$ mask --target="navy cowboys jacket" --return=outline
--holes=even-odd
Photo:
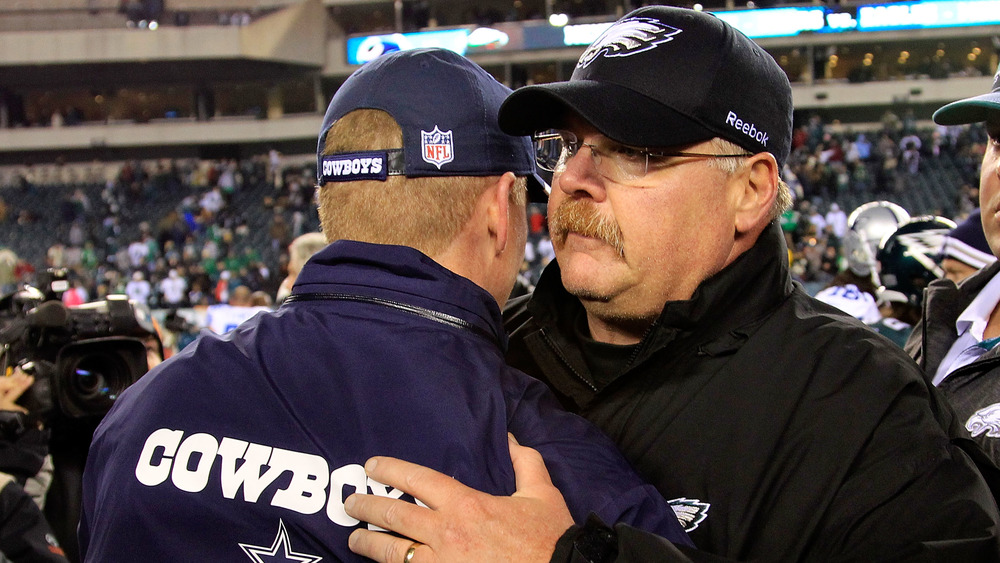
[[[399,497],[403,493],[367,479],[362,466],[371,455],[395,456],[437,469],[476,489],[507,496],[516,489],[505,433],[512,432],[521,443],[539,450],[578,523],[593,511],[606,522],[624,521],[681,543],[689,542],[671,509],[654,488],[641,481],[606,437],[584,420],[562,410],[543,384],[504,364],[505,338],[498,306],[487,292],[410,248],[338,240],[312,258],[299,275],[291,297],[274,313],[260,313],[224,336],[206,334],[125,391],[95,433],[84,476],[80,545],[86,561],[332,561],[360,559],[347,549],[347,536],[360,523],[345,514],[343,500],[356,491]]]

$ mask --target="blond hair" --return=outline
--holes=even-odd
[[[779,177],[777,194],[769,214],[769,221],[773,221],[781,217],[784,212],[792,206],[793,201],[789,185]],[[710,164],[730,175],[735,174],[744,162],[742,156],[732,158],[723,158],[711,159]],[[730,141],[720,138],[714,138],[711,142],[714,148],[721,154],[735,154],[747,152],[744,148]]]
[[[469,220],[477,200],[486,189],[498,180],[498,176],[484,177],[452,176],[408,178],[404,176],[389,176],[386,181],[369,180],[327,184],[319,187],[318,199],[321,228],[328,242],[345,239],[381,244],[406,245],[432,256],[445,249]],[[354,110],[336,121],[327,133],[323,154],[331,154],[403,147],[402,132],[395,120],[386,112],[370,109]],[[525,180],[519,177],[515,190],[518,203],[524,201]]]
[[[326,237],[321,233],[306,233],[295,238],[288,247],[288,271],[292,273],[298,273],[310,258],[326,246]]]

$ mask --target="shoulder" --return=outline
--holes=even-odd
[[[769,323],[770,330],[783,339],[785,354],[808,355],[813,359],[809,365],[827,369],[831,372],[842,372],[846,378],[851,370],[869,374],[879,371],[886,375],[899,374],[908,380],[920,376],[920,370],[908,355],[898,346],[872,328],[835,307],[808,296],[804,291],[798,290],[773,316]]]
[[[532,315],[528,308],[528,304],[533,294],[529,293],[510,300],[505,305],[502,312],[503,323],[505,328],[508,333],[512,333],[527,323],[532,319]]]

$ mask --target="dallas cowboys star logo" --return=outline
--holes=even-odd
[[[319,563],[323,557],[292,551],[288,534],[283,521],[279,519],[279,525],[278,532],[271,546],[267,547],[240,543],[239,545],[249,558],[256,563]]]

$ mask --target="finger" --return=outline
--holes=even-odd
[[[380,496],[365,494],[352,494],[345,501],[344,507],[347,514],[361,521],[369,523],[425,543],[429,543],[436,528],[434,511],[403,500]]]
[[[519,445],[514,436],[508,432],[510,454],[515,474],[517,491],[549,487],[554,486],[541,455],[534,449]]]
[[[21,396],[34,382],[34,377],[26,374],[22,373],[14,375],[7,379],[12,380],[12,383],[10,387],[7,391],[15,400]]]
[[[17,404],[12,400],[4,399],[0,404],[0,410],[13,411],[19,412],[25,414],[29,413],[28,409],[22,406]]]
[[[405,560],[408,550],[415,543],[408,539],[395,537],[389,534],[362,529],[356,529],[349,537],[348,547],[355,553],[372,559],[381,563],[399,563]],[[430,550],[428,546],[418,545],[411,560],[414,563],[431,561],[426,557]]]
[[[365,466],[367,475],[380,483],[391,486],[415,497],[432,509],[436,509],[450,500],[475,491],[451,477],[429,468],[395,458],[387,457],[375,457],[368,460]]]
[[[12,374],[5,377],[0,377],[0,392],[6,392],[19,386],[18,380],[22,379],[27,376],[20,371],[16,371]]]

